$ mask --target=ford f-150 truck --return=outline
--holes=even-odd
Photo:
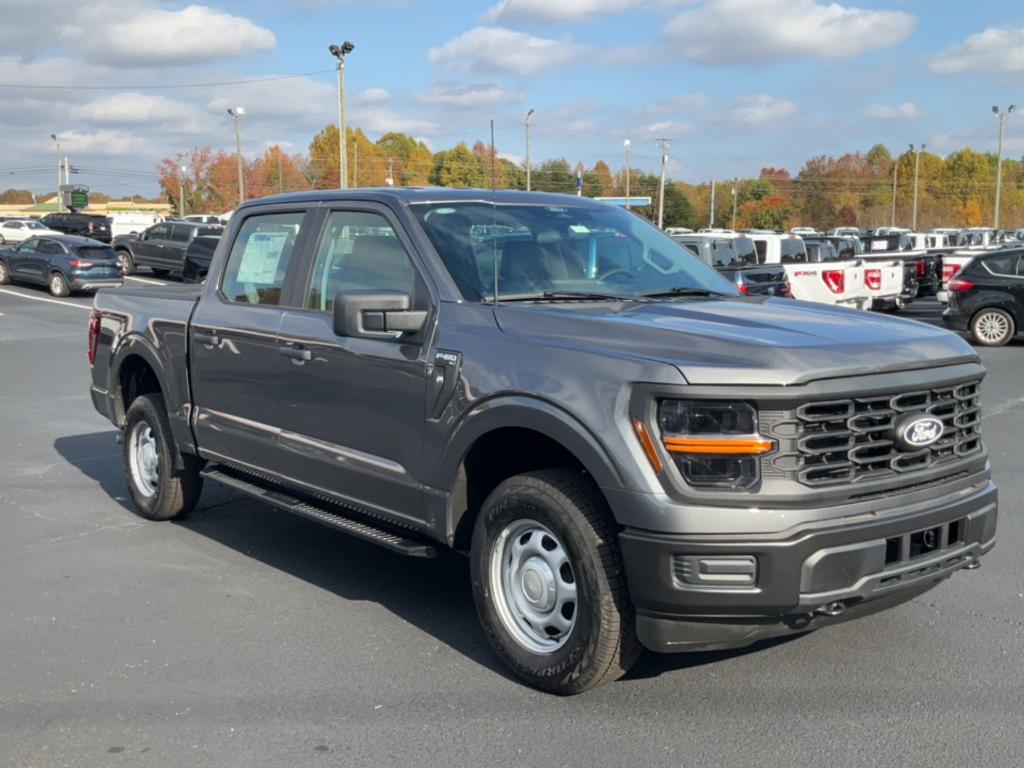
[[[361,190],[299,193],[246,202],[234,212],[202,286],[149,286],[99,292],[88,328],[94,406],[120,429],[128,493],[141,516],[158,521],[180,517],[195,508],[205,479],[409,557],[431,557],[443,546],[469,555],[473,594],[485,635],[501,659],[529,685],[568,695],[624,675],[644,647],[662,652],[740,647],[765,638],[813,630],[904,603],[962,569],[973,569],[996,541],[997,494],[980,434],[980,388],[985,371],[971,347],[952,333],[917,322],[780,298],[747,296],[669,238],[631,213],[596,201],[551,194],[434,189]]]

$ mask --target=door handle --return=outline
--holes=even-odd
[[[206,332],[193,331],[193,338],[196,342],[200,343],[209,348],[211,348],[219,346],[221,339],[215,332],[205,333]]]
[[[279,353],[285,357],[300,363],[312,360],[312,352],[308,349],[297,347],[279,347]]]

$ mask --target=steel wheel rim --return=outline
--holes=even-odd
[[[490,580],[495,607],[502,624],[519,646],[533,653],[550,654],[562,648],[568,640],[575,625],[578,612],[577,580],[566,547],[550,529],[534,520],[523,519],[512,522],[504,528],[495,541],[490,556]]]
[[[983,340],[990,342],[997,342],[1003,339],[1009,331],[1009,323],[1006,317],[998,313],[990,312],[980,316],[976,324],[976,331]]]
[[[142,421],[135,424],[129,437],[128,453],[130,470],[135,487],[147,498],[154,496],[157,490],[159,479],[159,455],[155,436],[152,429],[146,422]]]

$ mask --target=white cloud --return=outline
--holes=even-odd
[[[173,64],[192,64],[252,55],[273,50],[277,43],[274,33],[243,17],[235,16],[200,5],[191,5],[179,10],[169,10],[159,7],[137,8],[125,3],[121,6],[103,5],[83,8],[74,18],[59,28],[58,36],[62,41],[79,48],[88,60],[146,66]]]
[[[473,108],[496,105],[522,102],[523,94],[519,91],[508,88],[496,83],[482,83],[462,84],[446,82],[439,82],[433,84],[428,90],[415,94],[415,98],[419,101],[436,105],[459,108]]]
[[[622,12],[645,4],[645,0],[501,0],[486,11],[481,18],[484,23],[508,22],[571,22],[586,21],[600,14]]]
[[[482,69],[515,73],[521,75],[529,75],[553,68],[578,58],[589,51],[588,47],[573,43],[569,40],[559,40],[539,37],[499,27],[476,27],[438,47],[431,47],[427,56],[429,63],[442,65],[455,72],[474,72]]]
[[[144,137],[133,131],[109,129],[100,129],[93,131],[72,130],[61,132],[60,137],[62,151],[68,155],[87,154],[110,156],[117,155],[153,155],[155,150],[152,144]]]
[[[763,94],[759,94],[740,98],[727,107],[723,114],[728,119],[734,122],[750,126],[757,126],[779,121],[792,116],[798,111],[797,105],[791,101],[778,99]]]
[[[191,104],[157,95],[134,92],[124,92],[98,98],[71,109],[71,120],[77,123],[83,122],[104,125],[122,125],[159,126],[163,129],[184,133],[196,133],[213,129],[213,122],[210,116]]]
[[[375,87],[366,89],[360,92],[354,97],[353,102],[357,104],[377,104],[385,102],[391,99],[391,95],[389,91],[383,88]]]
[[[865,115],[872,118],[886,120],[909,120],[918,119],[924,116],[922,112],[916,103],[908,101],[895,106],[875,104],[871,105],[864,110]]]
[[[1015,74],[1024,73],[1024,27],[1007,27],[1005,28],[988,28],[981,32],[970,35],[965,41],[953,46],[937,56],[929,64],[929,70],[934,73],[947,75],[967,73]]]
[[[892,46],[904,40],[917,24],[914,16],[899,11],[869,10],[832,3],[827,5],[811,0],[709,0],[701,6],[678,14],[665,28],[665,35],[679,46],[679,53],[685,58],[706,64],[723,65],[754,62],[766,65],[785,58],[800,57],[837,59],[853,57],[870,50]]]

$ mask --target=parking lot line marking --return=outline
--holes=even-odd
[[[125,279],[132,280],[148,284],[165,286],[171,283],[166,282],[142,278],[137,277],[133,276],[125,276]]]
[[[14,296],[25,299],[46,302],[69,307],[73,307],[91,311],[92,307],[88,305],[84,305],[71,302],[67,302],[43,297],[31,296],[7,289],[0,288],[0,293],[8,294]]]

